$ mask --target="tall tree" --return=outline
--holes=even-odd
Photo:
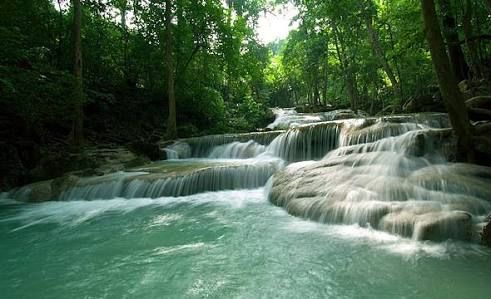
[[[377,30],[373,26],[373,16],[376,14],[373,12],[375,9],[372,0],[369,0],[366,5],[367,5],[364,18],[373,52],[378,60],[390,81],[395,91],[399,96],[402,100],[402,91],[399,82],[386,57],[385,52],[380,42],[380,38]]]
[[[83,111],[83,86],[82,63],[81,34],[81,23],[82,9],[80,0],[72,0],[73,12],[73,74],[76,80],[74,93],[75,99],[75,115],[73,123],[71,136],[72,142],[76,145],[81,145],[83,142],[83,129],[84,125],[83,120],[84,116]]]
[[[172,9],[171,0],[166,0],[165,3],[165,58],[166,68],[167,84],[168,102],[169,112],[167,124],[167,137],[172,139],[177,137],[176,110],[176,105],[174,85],[174,66],[172,54],[173,47],[172,42]]]
[[[445,38],[447,44],[448,52],[451,64],[455,75],[458,81],[465,80],[468,76],[468,72],[469,68],[466,62],[465,57],[460,44],[458,34],[457,27],[457,23],[452,13],[452,9],[451,4],[449,0],[439,0],[443,19],[442,20],[443,30],[443,34]]]
[[[442,95],[452,126],[456,133],[458,138],[459,159],[465,157],[467,161],[471,162],[475,159],[471,141],[471,134],[469,121],[465,104],[457,84],[458,84],[454,73],[450,65],[449,59],[445,50],[445,47],[435,8],[434,0],[421,0],[423,19],[425,24],[426,36],[437,77],[440,91]]]
[[[469,58],[471,73],[471,78],[483,78],[481,67],[479,63],[479,56],[478,45],[477,41],[473,39],[473,31],[474,31],[472,22],[473,12],[473,4],[472,0],[464,0],[464,11],[462,21],[463,28],[465,40],[467,46]]]
[[[485,0],[487,7],[489,12],[491,13],[491,0]]]
[[[346,43],[343,38],[343,36],[340,32],[336,24],[332,21],[332,26],[335,38],[334,37],[336,51],[344,74],[348,95],[350,102],[351,109],[355,111],[358,109],[358,104],[359,96],[355,73],[353,71],[353,66],[352,59],[346,53],[345,49]]]

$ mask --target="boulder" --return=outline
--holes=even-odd
[[[486,224],[483,227],[481,234],[481,243],[484,245],[491,247],[491,215],[489,216],[488,216],[486,220]]]
[[[27,201],[32,202],[39,202],[48,201],[54,198],[51,185],[52,181],[48,180],[49,181],[45,181],[39,182],[29,185],[30,189],[31,189],[29,197],[28,196]]]
[[[443,102],[437,97],[427,94],[428,95],[424,95],[411,97],[404,103],[403,107],[403,111],[407,113],[426,112],[446,112]]]
[[[461,240],[470,240],[472,236],[472,217],[469,213],[461,211],[454,211],[450,212],[445,212],[425,214],[416,217],[415,227],[413,237],[418,240],[424,240],[443,241],[448,239]]]
[[[129,147],[132,151],[140,155],[143,155],[147,157],[152,161],[161,160],[164,158],[159,146],[157,142],[135,141],[130,144]]]
[[[22,184],[27,182],[28,172],[21,158],[17,149],[14,145],[3,142],[0,142],[0,191],[6,191],[14,187]]]
[[[491,166],[491,136],[487,135],[488,136],[475,136],[472,138],[473,146],[476,152],[476,163],[482,165]]]
[[[468,80],[462,80],[458,85],[460,91],[464,98],[465,99],[469,99],[473,97],[472,86],[471,82]]]
[[[479,122],[474,125],[473,131],[474,131],[473,135],[479,136],[480,135],[486,135],[491,136],[491,123],[489,122]]]
[[[67,175],[55,179],[51,181],[51,190],[53,197],[57,197],[65,190],[71,187],[75,186],[79,179],[77,176],[71,175]]]
[[[465,101],[467,108],[468,108],[489,109],[487,110],[491,109],[491,96],[476,96]]]

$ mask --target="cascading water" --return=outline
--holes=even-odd
[[[273,131],[235,134],[213,135],[199,137],[181,139],[170,145],[164,146],[164,151],[170,155],[171,159],[202,158],[207,158],[215,149],[217,147],[230,144],[236,142],[247,143],[245,142],[253,141],[262,145],[267,145],[278,136],[285,132],[281,130]]]
[[[316,123],[326,121],[330,121],[340,119],[345,119],[357,117],[359,116],[351,110],[335,110],[327,112],[311,113],[297,113],[295,109],[291,108],[284,109],[274,108],[273,112],[276,116],[275,121],[267,126],[267,128],[275,130],[280,129],[286,129],[302,125]]]
[[[218,158],[227,159],[225,158],[233,159],[235,158],[240,159],[251,158],[256,157],[265,152],[266,146],[258,143],[252,140],[246,142],[233,142],[229,144],[218,146],[213,149],[208,158]]]
[[[315,162],[292,164],[284,171],[275,176],[270,199],[275,205],[283,206],[292,214],[327,223],[356,224],[382,230],[418,240],[477,239],[484,217],[491,212],[491,169],[475,165],[447,163],[445,155],[453,145],[450,130],[428,128],[427,124],[381,122],[377,121],[367,127],[360,119],[359,123],[348,123],[340,133],[340,147],[328,153],[321,161]]]
[[[148,298],[314,297],[349,298],[365,294],[369,297],[453,297],[485,298],[491,263],[488,253],[472,242],[462,243],[447,240],[477,240],[480,227],[491,210],[491,168],[447,162],[455,150],[455,142],[445,114],[428,114],[346,119],[348,112],[305,114],[279,110],[277,119],[270,127],[286,130],[255,133],[219,135],[182,139],[163,147],[168,160],[103,176],[83,178],[71,176],[33,184],[0,195],[0,265],[0,289],[6,298],[37,297],[45,292],[56,298],[76,297],[129,296]],[[449,280],[458,282],[463,276],[466,283],[442,287]],[[33,204],[18,201],[43,201],[49,199],[58,201]],[[291,216],[270,202],[285,209]]]
[[[61,192],[44,192],[53,200],[84,200],[122,198],[156,198],[164,196],[183,196],[210,191],[258,188],[265,185],[269,178],[277,171],[283,167],[284,163],[281,159],[275,158],[255,159],[257,160],[245,159],[241,160],[233,159],[192,159],[155,163],[145,167],[98,177],[82,178],[67,181]],[[10,193],[9,197],[22,201],[29,201],[36,189],[36,184],[23,187]],[[52,189],[57,181],[42,183]]]

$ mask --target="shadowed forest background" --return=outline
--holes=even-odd
[[[125,145],[156,160],[160,155],[153,145],[161,139],[223,133],[256,131],[274,120],[270,107],[297,107],[298,112],[314,112],[345,108],[368,115],[429,111],[446,111],[434,69],[422,14],[422,3],[434,7],[443,42],[456,83],[452,90],[462,92],[462,99],[490,94],[491,58],[491,2],[487,0],[440,0],[434,1],[392,0],[293,1],[300,12],[294,21],[299,25],[287,38],[265,45],[258,40],[256,29],[259,16],[288,1],[253,0],[249,1],[191,0],[164,1],[114,0],[57,1],[45,0],[3,1],[0,5],[0,141],[2,172],[9,174],[0,187],[6,188],[36,180],[59,176],[71,167],[68,153],[78,152],[81,146]],[[475,111],[475,120],[489,119],[487,111]],[[175,116],[169,109],[169,98],[175,103]],[[464,137],[471,133],[462,129]]]

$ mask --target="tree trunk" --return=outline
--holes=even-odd
[[[488,11],[491,15],[491,0],[485,0],[486,5],[488,9]]]
[[[457,31],[455,18],[451,15],[451,8],[449,0],[440,0],[440,7],[443,17],[442,23],[443,27],[443,32],[447,44],[448,52],[453,70],[456,77],[459,82],[463,80],[468,78],[468,74],[469,68],[465,60],[465,57],[461,48]]]
[[[128,44],[129,40],[128,27],[126,21],[128,6],[127,0],[122,0],[120,9],[121,15],[121,22],[122,30],[123,38],[122,36],[123,42],[123,58],[124,76],[127,84],[128,83],[129,83],[128,77],[129,73],[128,54]]]
[[[434,0],[421,0],[423,17],[426,33],[426,38],[428,42],[433,63],[436,73],[440,89],[452,126],[455,131],[458,138],[458,159],[464,158],[469,162],[474,162],[474,153],[472,148],[470,127],[466,107],[462,96],[457,85],[457,81],[450,65],[449,59],[446,52],[435,9]]]
[[[63,58],[62,60],[63,54],[63,33],[65,32],[63,24],[63,10],[61,4],[61,0],[57,0],[58,7],[59,13],[58,24],[59,22],[58,35],[57,56],[57,67],[61,69],[63,65]]]
[[[317,67],[317,71],[314,72],[314,80],[313,89],[314,101],[314,105],[320,105],[320,100],[319,83],[318,69]]]
[[[169,112],[167,126],[167,136],[169,139],[173,139],[177,137],[176,112],[176,106],[174,86],[174,70],[172,52],[172,21],[172,11],[171,0],[166,0],[165,3],[165,58],[166,68],[167,82],[168,102]]]
[[[393,64],[394,64],[398,80],[399,86],[399,90],[401,97],[402,100],[404,100],[404,86],[401,69],[401,65],[398,59],[394,58],[393,60]],[[387,26],[387,31],[388,31],[391,44],[391,47],[394,48],[396,47],[396,42],[395,42],[393,30],[391,25],[389,22],[385,25]],[[386,6],[388,2],[386,0]],[[404,103],[401,103],[401,107],[402,105]]]
[[[83,87],[82,64],[81,37],[81,21],[82,9],[80,0],[72,0],[73,10],[74,10],[73,19],[73,74],[75,78],[75,89],[74,93],[75,109],[75,113],[72,127],[71,140],[74,145],[80,146],[83,142],[83,117],[84,119],[83,110]]]
[[[471,78],[482,78],[482,73],[480,68],[479,61],[478,49],[477,41],[472,39],[473,35],[472,20],[472,14],[473,10],[472,5],[472,0],[465,0],[465,6],[463,18],[463,25],[465,40],[470,58]]]
[[[344,74],[348,95],[350,101],[351,109],[356,112],[357,107],[358,95],[358,91],[356,85],[356,79],[353,72],[352,67],[349,60],[346,56],[342,47],[342,42],[338,39],[340,39],[340,34],[336,26],[333,24],[333,30],[335,34],[335,44],[336,52],[342,68]]]
[[[327,62],[325,66],[324,69],[324,78],[322,88],[323,106],[327,106],[328,102],[327,96],[328,88],[328,65]],[[325,60],[327,61],[327,59]]]
[[[366,14],[365,21],[372,46],[372,50],[382,66],[390,81],[394,89],[401,99],[402,102],[402,94],[400,88],[399,83],[385,56],[385,52],[381,46],[379,36],[377,31],[373,27],[372,21],[372,17],[368,11]]]

